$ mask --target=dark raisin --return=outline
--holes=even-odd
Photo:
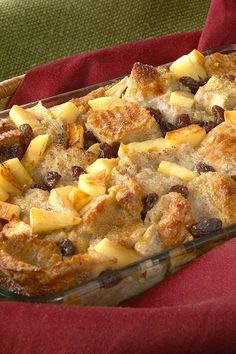
[[[215,172],[215,169],[211,166],[203,162],[199,162],[196,166],[197,171],[198,173],[205,172]]]
[[[100,273],[100,278],[99,276],[103,288],[110,288],[118,284],[121,280],[121,278],[119,272],[116,271],[118,270],[110,269],[106,269]]]
[[[19,130],[21,134],[20,135],[20,142],[24,149],[25,151],[33,138],[33,131],[30,125],[28,124],[23,124],[19,126]]]
[[[110,145],[106,143],[101,143],[99,146],[98,158],[107,158],[109,159],[117,157],[119,155],[117,155],[119,147],[119,143],[115,143],[111,145]]]
[[[227,77],[226,78],[230,81],[235,81],[235,75],[229,74],[225,76]]]
[[[158,195],[155,193],[151,193],[147,195],[147,196],[142,199],[143,209],[141,213],[141,219],[144,220],[148,211],[153,208],[156,203],[158,200]]]
[[[215,124],[218,125],[224,121],[224,109],[222,107],[215,105],[212,108],[212,112],[215,118]]]
[[[216,218],[205,218],[203,219],[197,223],[192,225],[190,228],[190,232],[193,236],[197,238],[198,237],[205,236],[211,233],[219,230],[222,229],[222,222],[220,219]]]
[[[231,177],[235,182],[236,180],[236,175],[232,175]]]
[[[199,87],[199,82],[190,77],[184,76],[179,79],[179,80],[183,85],[189,88],[192,94],[196,94],[197,91]]]
[[[177,128],[172,124],[168,122],[164,121],[163,117],[162,116],[161,111],[158,109],[155,110],[151,108],[148,109],[153,118],[156,120],[159,125],[163,136],[165,136],[168,131],[172,131],[173,130]]]
[[[82,167],[78,166],[72,166],[72,175],[74,179],[78,179],[80,175],[84,173],[85,171]]]
[[[87,131],[84,132],[84,149],[86,149],[86,150],[91,146],[98,142],[99,142],[97,138],[95,136],[92,131],[87,130]]]
[[[67,239],[61,239],[58,243],[58,245],[63,256],[70,256],[74,255],[76,250],[75,251],[75,247],[71,240]]]
[[[170,192],[175,192],[180,194],[184,197],[186,198],[187,197],[189,192],[188,193],[188,188],[186,186],[182,185],[175,185],[171,187],[169,191]]]
[[[2,158],[6,159],[5,160],[17,157],[17,158],[21,159],[23,157],[25,150],[20,143],[15,143],[10,146],[5,148],[2,148],[1,153]]]
[[[207,121],[209,122],[204,122],[204,125],[203,125],[206,131],[206,133],[210,132],[212,129],[216,127],[216,123],[213,121]]]
[[[52,189],[52,188],[56,188],[55,187],[61,178],[61,176],[58,172],[54,171],[50,171],[50,173],[49,171],[45,179],[45,181],[47,186]]]
[[[203,80],[197,81],[190,77],[184,76],[185,77],[181,77],[179,80],[183,85],[189,88],[192,94],[196,94],[200,86],[204,86],[207,82],[209,79],[207,78]]]
[[[50,187],[48,186],[44,183],[34,183],[36,182],[32,183],[31,187],[29,188],[34,189],[41,189],[46,191],[50,191]]]
[[[185,127],[191,124],[191,122],[190,118],[188,114],[182,114],[178,116],[176,121],[176,125],[177,129],[184,127]]]
[[[201,126],[199,127],[204,127],[205,122],[203,121],[195,121],[194,124]]]

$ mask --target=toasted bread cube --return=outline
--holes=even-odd
[[[69,200],[70,200],[72,204],[74,209],[77,211],[79,211],[84,205],[88,204],[91,200],[91,196],[83,191],[76,187],[73,187],[70,192],[69,195]]]
[[[198,176],[198,173],[192,171],[186,168],[175,163],[174,163],[167,161],[162,161],[159,165],[159,166],[157,171],[161,173],[166,175],[178,177],[186,181],[189,181]]]
[[[84,128],[81,126],[74,123],[71,123],[67,125],[67,141],[68,147],[70,147],[74,146],[79,148],[83,148],[84,142]]]
[[[22,187],[15,179],[8,168],[3,164],[1,164],[0,167],[0,188],[4,189],[3,190],[11,195],[18,195],[22,193]]]
[[[121,97],[124,92],[128,86],[128,76],[126,76],[117,83],[111,87],[105,92],[106,96],[114,96]]]
[[[206,132],[204,128],[194,124],[187,126],[179,129],[167,132],[165,137],[166,145],[170,147],[171,146],[173,146],[183,144],[189,144],[194,147],[198,146],[203,139],[205,138],[206,134]]]
[[[59,187],[51,190],[50,195],[48,200],[48,204],[53,210],[57,212],[61,212],[65,211],[65,209],[73,210],[73,206],[69,198],[69,194],[70,192],[73,188],[73,186],[69,185],[70,186]]]
[[[112,170],[115,166],[117,166],[119,159],[117,158],[107,159],[109,158],[100,158],[87,167],[86,171],[89,173],[98,173],[102,171],[105,171],[106,176],[110,175]]]
[[[150,152],[154,151],[157,152],[162,150],[166,148],[167,147],[166,142],[164,138],[157,138],[159,139],[152,140],[148,140],[141,142],[133,142],[126,145],[126,148],[129,150],[127,151],[146,152]],[[122,150],[122,146],[120,149]]]
[[[235,129],[236,127],[236,111],[225,111],[224,113],[224,117],[225,121],[231,123],[231,124]]]
[[[118,157],[120,158],[128,153],[129,149],[128,149],[127,145],[126,145],[122,143],[121,143],[119,147],[118,153]]]
[[[21,209],[20,208],[18,205],[16,205],[8,203],[1,201],[0,202],[0,218],[8,221],[15,216],[18,218],[19,218]]]
[[[12,175],[15,179],[23,188],[25,187],[29,187],[32,183],[32,179],[28,173],[27,171],[19,160],[18,158],[15,158],[5,161],[3,165],[5,165],[9,170]]]
[[[32,171],[38,164],[42,158],[45,151],[46,150],[49,137],[47,134],[43,134],[45,135],[40,135],[34,138],[30,143],[21,161],[21,162],[27,171]]]
[[[193,106],[194,102],[194,95],[189,92],[183,91],[176,91],[171,93],[169,102],[171,105],[175,105],[187,108],[191,108]]]
[[[32,113],[19,106],[15,105],[10,109],[9,115],[11,119],[15,124],[18,127],[23,124],[29,124],[33,129],[40,126],[41,123],[39,121],[36,116]]]
[[[50,108],[50,112],[52,113],[53,118],[58,119],[58,118],[62,120],[64,122],[62,123],[67,123],[69,124],[75,122],[75,121],[79,116],[80,112],[76,105],[72,102],[68,101],[68,102],[62,104],[54,107]]]
[[[106,176],[105,171],[102,171],[98,173],[92,173],[84,174],[80,175],[78,185],[79,188],[86,193],[92,196],[97,196],[102,195],[106,193]]]
[[[118,243],[109,240],[109,239],[105,238],[99,242],[94,248],[96,252],[101,253],[109,257],[113,257],[116,258],[117,262],[115,265],[116,268],[120,268],[137,261],[141,258],[140,254],[132,249],[128,249]]]
[[[119,106],[123,106],[127,103],[124,100],[116,96],[110,97],[106,96],[108,97],[101,97],[93,99],[88,101],[89,106],[94,110],[111,110],[116,107]]]
[[[32,207],[30,211],[30,224],[32,228],[34,234],[49,232],[67,227],[72,226],[74,226],[80,224],[81,220],[82,219],[77,216],[71,212],[58,213],[53,211],[46,210],[34,207]]]
[[[6,201],[9,197],[9,195],[4,189],[0,188],[0,201]]]

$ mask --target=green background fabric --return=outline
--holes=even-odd
[[[6,79],[23,73],[36,65],[76,53],[113,45],[176,32],[188,31],[199,29],[203,26],[210,4],[210,0],[107,0],[0,0],[0,80]]]

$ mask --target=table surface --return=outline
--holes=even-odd
[[[111,0],[6,0],[0,0],[0,29],[1,37],[0,56],[1,60],[0,81],[23,73],[36,65],[76,53],[113,45],[171,33],[194,30],[202,27],[210,4],[210,0],[135,0],[121,0],[117,1]]]

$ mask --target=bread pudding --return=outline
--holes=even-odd
[[[57,106],[47,108],[40,102],[32,108],[25,109],[16,105],[12,107],[7,118],[0,121],[0,285],[4,288],[26,295],[50,295],[61,292],[93,279],[108,269],[117,269],[172,247],[209,234],[236,222],[236,60],[234,55],[215,53],[205,58],[200,52],[194,50],[168,66],[154,67],[136,62],[130,75],[109,86],[102,87],[83,97],[73,99]]]

